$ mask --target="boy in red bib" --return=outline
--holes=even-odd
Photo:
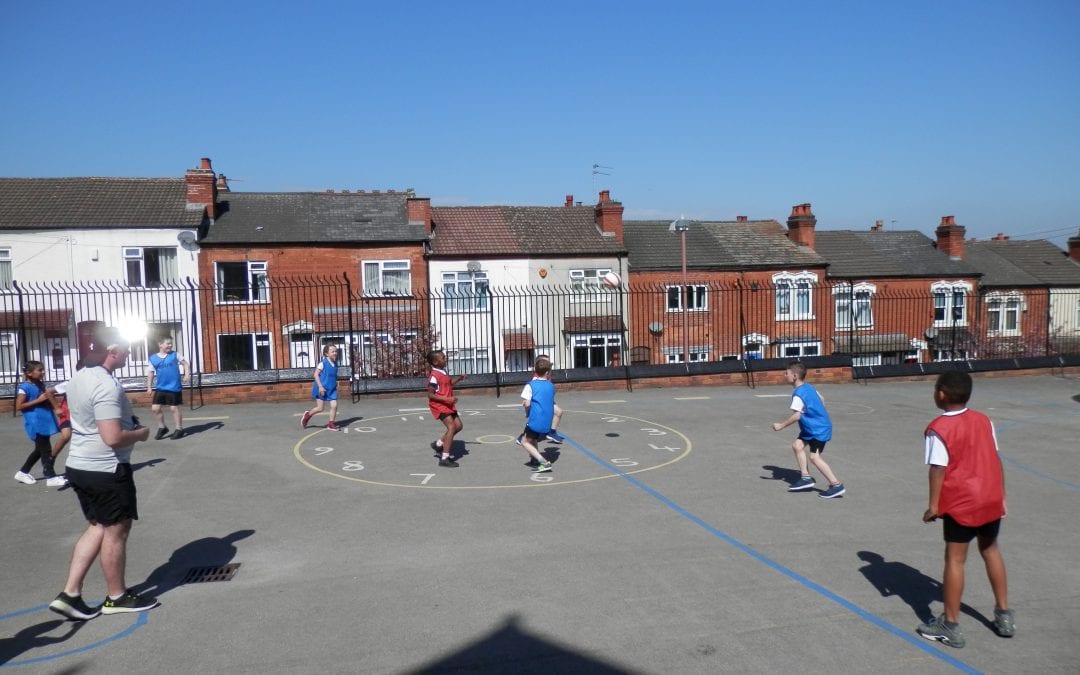
[[[442,350],[431,350],[426,357],[431,369],[428,385],[429,408],[432,416],[444,425],[445,431],[441,438],[433,444],[437,452],[441,453],[438,465],[442,467],[456,468],[460,465],[451,457],[454,436],[462,430],[463,425],[456,407],[457,398],[453,391],[453,386],[466,378],[464,374],[453,379],[447,372],[447,356]]]
[[[926,638],[959,648],[964,646],[965,640],[958,624],[964,580],[964,567],[970,541],[976,539],[995,598],[994,629],[1002,638],[1015,635],[1013,612],[1008,608],[1006,568],[997,543],[1001,520],[1006,514],[1004,475],[992,422],[983,414],[966,408],[972,389],[971,376],[963,372],[950,372],[940,375],[935,385],[934,400],[943,413],[929,424],[925,431],[926,447],[926,463],[929,467],[929,505],[923,516],[924,523],[942,518],[946,549],[943,579],[944,613],[930,622],[917,627],[917,632]]]

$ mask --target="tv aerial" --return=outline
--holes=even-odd
[[[192,231],[182,231],[177,234],[177,239],[181,247],[185,250],[193,252],[198,252],[200,249],[197,239],[197,234]]]
[[[605,176],[611,176],[610,172],[615,170],[611,167],[594,163],[592,166],[592,183],[593,193],[596,193],[596,176],[600,175]]]

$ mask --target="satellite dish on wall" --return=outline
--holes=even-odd
[[[473,273],[477,272],[481,270],[481,263],[478,261],[469,261],[466,266],[467,272]]]
[[[182,231],[177,234],[177,239],[181,247],[185,250],[195,252],[199,251],[199,246],[197,240],[197,233],[190,231]]]
[[[928,339],[933,340],[938,336],[939,332],[937,328],[931,326],[924,331],[924,336]]]

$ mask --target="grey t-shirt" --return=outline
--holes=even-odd
[[[87,367],[77,372],[68,385],[67,394],[73,432],[65,467],[89,471],[114,472],[118,463],[129,463],[132,447],[112,448],[103,442],[97,427],[97,420],[119,419],[123,430],[130,430],[134,428],[132,407],[119,381],[103,367]]]

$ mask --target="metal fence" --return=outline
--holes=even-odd
[[[952,287],[915,292],[858,284],[749,285],[727,284],[656,285],[490,288],[420,291],[404,296],[366,296],[344,276],[340,278],[271,279],[253,276],[241,287],[191,281],[152,288],[132,288],[117,282],[14,284],[0,299],[0,383],[17,383],[26,360],[42,361],[49,381],[65,380],[105,329],[115,330],[132,342],[132,357],[118,375],[129,378],[146,377],[146,359],[165,335],[198,375],[295,371],[306,379],[328,344],[340,348],[339,365],[359,379],[416,377],[426,373],[426,352],[437,347],[446,350],[452,373],[503,373],[527,371],[538,354],[551,355],[558,369],[848,355],[855,366],[1080,354],[1080,290],[1021,289],[1006,291]]]

